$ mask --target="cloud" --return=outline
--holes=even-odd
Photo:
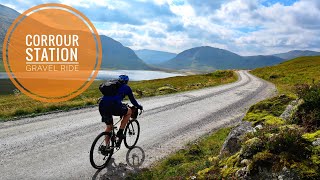
[[[319,41],[319,34],[320,16],[319,1],[313,0],[305,0],[294,2],[290,5],[287,5],[279,2],[269,6],[265,6],[257,1],[239,0],[235,0],[235,1],[225,4],[216,12],[219,20],[224,22],[229,26],[233,28],[236,27],[244,27],[249,28],[260,27],[253,31],[249,31],[233,41],[240,47],[255,47],[254,51],[246,53],[252,54],[257,52],[257,47],[261,48],[260,52],[264,52],[266,54],[295,49],[315,49],[319,50],[319,46],[315,46]]]
[[[187,1],[195,10],[198,15],[206,15],[211,13],[220,8],[222,4],[224,4],[231,1],[232,0],[212,0],[204,2],[200,0],[187,0]]]
[[[302,49],[319,50],[320,36],[320,0],[213,0],[209,1],[193,0],[94,0],[96,1],[82,0],[77,1],[71,0],[59,0],[55,2],[67,4],[72,6],[84,13],[94,23],[100,34],[107,35],[134,49],[155,49],[175,52],[179,52],[197,46],[209,45],[229,50],[244,55],[269,54],[296,49]],[[34,0],[30,1],[16,0],[0,0],[1,4],[6,4],[21,12],[35,5],[49,2],[49,0]]]

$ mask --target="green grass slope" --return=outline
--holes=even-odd
[[[243,177],[240,172],[246,173],[249,179],[271,179],[281,173],[284,167],[289,170],[291,176],[297,179],[320,179],[320,146],[315,146],[311,143],[320,137],[320,71],[320,57],[301,57],[275,66],[256,69],[252,71],[253,74],[271,82],[275,83],[280,92],[286,95],[281,95],[259,102],[251,107],[243,120],[252,122],[254,127],[259,124],[264,128],[246,134],[241,139],[241,149],[236,153],[232,155],[228,154],[220,157],[214,152],[210,152],[204,156],[199,153],[193,153],[192,159],[196,159],[191,163],[185,160],[189,157],[188,152],[194,152],[195,148],[191,146],[172,155],[166,159],[161,161],[154,167],[135,176],[135,179],[189,179],[193,178],[200,179],[242,179]],[[299,98],[302,104],[291,114],[291,118],[286,120],[279,117],[286,108],[289,103],[297,97]],[[299,91],[296,91],[295,84],[305,84],[300,86]],[[200,146],[196,152],[201,152],[206,150]],[[216,147],[215,143],[210,142],[212,147]],[[198,163],[198,159],[201,159],[202,164]],[[203,140],[209,142],[209,138]]]
[[[95,81],[85,92],[73,99],[65,102],[55,103],[45,103],[34,100],[16,90],[13,84],[8,80],[0,80],[0,121],[5,121],[16,117],[28,115],[35,115],[42,113],[58,110],[67,110],[72,108],[83,107],[96,104],[98,98],[102,96],[98,88],[100,81]],[[131,82],[129,84],[137,98],[168,94],[173,93],[197,89],[219,85],[236,81],[237,77],[233,71],[216,71],[216,72],[205,74],[175,77],[155,80]]]
[[[199,171],[207,168],[213,165],[214,160],[213,156],[217,156],[218,155],[224,141],[230,131],[231,128],[222,128],[210,135],[202,138],[198,142],[187,145],[187,147],[171,155],[167,158],[159,162],[151,169],[144,169],[141,173],[132,175],[128,179],[140,180],[159,179],[187,179],[194,175]]]
[[[302,57],[298,58],[279,64],[279,65],[261,68],[255,69],[251,73],[261,78],[276,84],[277,87],[280,93],[287,93],[292,94],[294,91],[294,85],[297,84],[307,83],[310,84],[314,82],[312,81],[319,82],[320,80],[320,56],[313,57]]]

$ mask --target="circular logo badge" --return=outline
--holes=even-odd
[[[8,30],[4,41],[3,50],[3,58],[6,71],[10,79],[13,83],[20,91],[36,100],[47,102],[57,102],[66,101],[77,96],[87,89],[96,77],[101,64],[102,54],[102,49],[99,36],[95,28],[88,18],[74,8],[60,4],[42,4],[34,7],[21,14],[13,23]]]

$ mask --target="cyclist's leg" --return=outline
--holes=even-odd
[[[102,122],[105,122],[106,123],[106,127],[105,131],[107,134],[106,138],[105,136],[105,142],[107,146],[109,143],[109,141],[111,136],[111,132],[113,127],[113,120],[112,113],[107,111],[107,109],[109,109],[107,105],[102,101],[100,101],[99,106],[99,110],[100,114],[102,117]]]
[[[105,136],[105,142],[107,146],[109,144],[110,138],[112,134],[111,132],[113,127],[113,123],[106,122],[106,127],[105,131],[107,134],[106,138]]]
[[[127,106],[123,104],[121,106],[117,108],[117,112],[115,112],[119,115],[122,115],[123,116],[120,127],[117,133],[117,138],[118,136],[120,140],[117,144],[118,147],[120,145],[123,138],[124,138],[124,133],[123,135],[124,129],[129,120],[132,113],[131,109]]]
[[[132,113],[132,110],[130,108],[126,108],[128,109],[127,112],[123,117],[122,121],[121,122],[120,129],[124,129],[130,118]]]

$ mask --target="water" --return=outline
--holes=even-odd
[[[114,79],[118,77],[119,75],[124,74],[128,75],[131,81],[149,80],[166,78],[168,77],[183,76],[182,74],[174,73],[169,73],[160,71],[156,71],[136,70],[100,70],[96,79],[97,80],[105,80]],[[0,79],[8,79],[8,77],[6,73],[2,72],[0,72]]]

